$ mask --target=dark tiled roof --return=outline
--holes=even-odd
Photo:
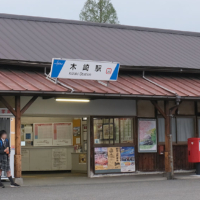
[[[84,22],[36,17],[20,16],[14,15],[0,14],[0,60],[12,60],[38,62],[51,63],[52,58],[65,58],[91,60],[120,62],[121,66],[131,66],[158,67],[183,68],[200,69],[200,34],[196,33],[179,31],[146,28],[118,25],[101,24]]]

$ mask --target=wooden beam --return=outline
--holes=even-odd
[[[24,113],[32,104],[38,97],[39,96],[33,96],[27,104],[22,108],[20,112],[22,116]]]
[[[0,100],[9,110],[15,117],[16,115],[16,111],[11,107],[13,106],[9,106],[11,105],[1,96],[0,95]]]
[[[21,178],[21,120],[20,103],[20,96],[16,96],[15,99],[15,109],[16,113],[15,120],[15,160],[14,158],[15,164],[14,164],[15,166],[15,170],[14,168],[15,174],[15,178]]]
[[[166,120],[166,114],[165,113],[160,107],[157,103],[156,101],[151,101],[151,102],[160,113]]]
[[[170,108],[170,114],[174,115],[177,109],[178,109],[178,105],[176,105]]]

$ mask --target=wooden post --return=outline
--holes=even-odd
[[[15,152],[14,163],[15,169],[14,167],[15,174],[15,178],[21,178],[21,120],[20,103],[20,96],[16,96],[15,99],[15,110],[16,114],[15,119]]]
[[[32,104],[37,98],[39,96],[33,96],[27,104],[20,110],[20,96],[15,96],[15,111],[12,107],[2,96],[0,96],[0,100],[10,111],[15,117],[15,149],[14,164],[15,170],[14,168],[15,178],[21,178],[21,116]]]
[[[167,177],[167,179],[172,179],[172,170],[170,160],[171,154],[172,152],[170,150],[170,114],[169,101],[165,101],[165,116],[166,114],[165,123],[165,170]]]

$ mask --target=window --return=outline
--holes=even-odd
[[[177,142],[187,142],[188,137],[189,138],[194,137],[195,133],[194,128],[194,118],[190,117],[184,118],[186,117],[182,118],[177,117]]]
[[[173,142],[181,143],[186,142],[188,138],[194,137],[195,133],[195,131],[194,126],[195,126],[193,117],[177,117],[171,119],[171,130]],[[164,118],[159,117],[158,120],[158,132],[159,142],[165,142],[165,122]],[[200,129],[200,125],[200,123],[199,122],[199,126]],[[199,130],[199,134],[200,132],[199,128]]]
[[[165,119],[160,117],[158,119],[158,136],[159,142],[165,142]],[[171,121],[171,129],[173,142],[176,142],[176,125],[175,121],[176,122],[175,118],[172,118]]]
[[[165,119],[163,118],[158,118],[158,138],[159,142],[165,142]]]
[[[93,120],[94,140],[94,144],[112,144],[129,143],[133,143],[133,119],[131,118],[94,118]]]

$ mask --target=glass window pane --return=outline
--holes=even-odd
[[[115,118],[114,120],[114,124],[115,138],[115,142],[116,144],[119,143],[119,118]]]
[[[121,143],[133,143],[133,122],[132,118],[120,118],[120,129],[121,139]]]
[[[165,142],[165,119],[163,118],[158,118],[158,136],[159,142]]]
[[[198,137],[200,137],[200,118],[198,118]]]
[[[94,136],[94,144],[103,144],[103,139],[102,124],[102,119],[94,119],[93,122]]]
[[[194,137],[195,133],[194,135],[194,118],[190,118],[189,117],[185,118],[177,118],[177,141],[180,142],[187,142],[187,139],[193,137]]]
[[[114,138],[114,129],[113,118],[106,118],[102,119],[98,118],[94,118],[96,119],[93,119],[94,131],[94,144],[113,144]]]
[[[165,142],[165,122],[164,118],[159,117],[158,120],[158,128],[159,142]],[[175,118],[171,118],[171,130],[173,142],[176,142],[176,123]]]
[[[171,118],[171,127],[172,137],[172,141],[175,142],[176,142],[176,119],[175,118]]]

